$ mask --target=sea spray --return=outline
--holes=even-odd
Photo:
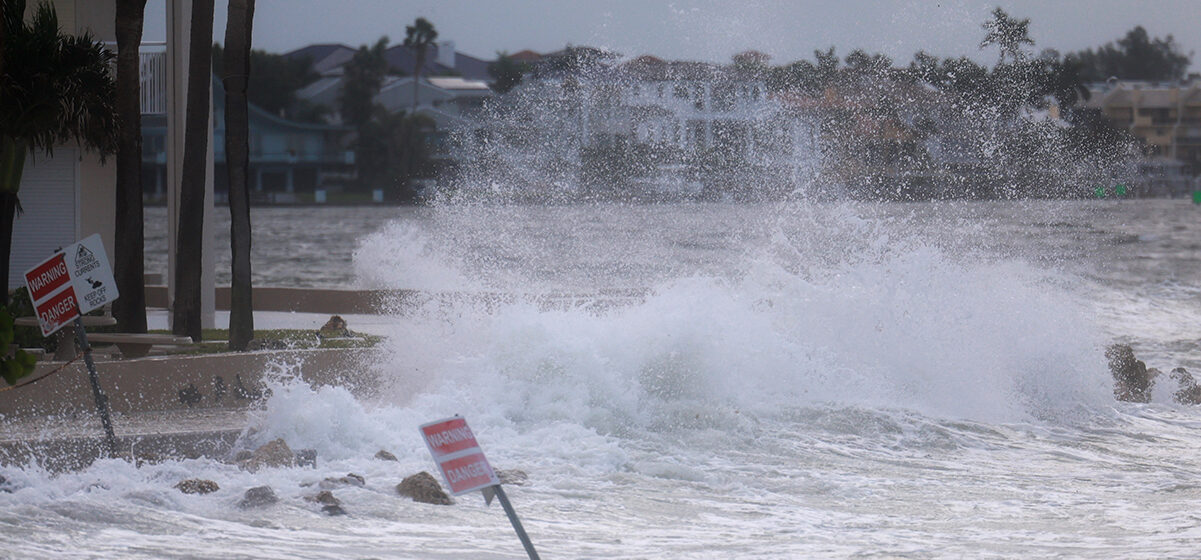
[[[836,404],[913,409],[924,414],[994,421],[1023,420],[1106,403],[1108,392],[1099,339],[1084,302],[1063,287],[1055,274],[1016,260],[959,260],[933,245],[890,237],[886,228],[861,219],[851,233],[794,243],[794,238],[779,233],[768,250],[745,253],[741,272],[723,277],[692,275],[657,283],[639,301],[600,311],[589,308],[547,309],[529,301],[502,301],[483,306],[470,300],[436,302],[398,318],[397,334],[387,341],[399,388],[464,408],[501,410],[508,421],[520,423],[571,422],[606,434],[678,424],[681,417],[729,409],[770,416],[794,406]],[[874,236],[854,235],[877,228]]]

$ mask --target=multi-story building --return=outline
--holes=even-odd
[[[1196,176],[1201,173],[1201,80],[1194,79],[1190,82],[1174,84],[1122,81],[1096,85],[1091,88],[1091,97],[1086,105],[1100,110],[1115,125],[1128,130],[1143,142],[1147,155],[1162,162],[1166,167],[1179,167],[1184,174]],[[1174,160],[1183,165],[1176,166],[1165,160]]]

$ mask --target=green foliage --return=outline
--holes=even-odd
[[[0,348],[5,350],[3,358],[0,358],[0,376],[10,385],[15,385],[19,379],[31,373],[36,367],[37,357],[17,348],[10,356],[6,350],[14,343],[14,333],[13,318],[5,309],[0,309]]]
[[[508,92],[518,85],[529,70],[528,65],[514,60],[504,51],[497,53],[497,59],[488,65],[488,71],[495,81],[490,86],[496,93],[503,94]]]
[[[422,17],[418,17],[415,21],[413,25],[406,26],[406,37],[403,43],[405,47],[416,49],[418,52],[418,62],[422,61],[424,57],[424,50],[437,39],[438,35],[432,23]],[[420,63],[416,69],[417,74],[421,73]]]
[[[390,199],[401,202],[411,203],[416,201],[417,195],[411,179],[429,174],[429,161],[426,140],[435,130],[435,122],[425,115],[389,114],[381,109],[374,118],[363,126],[356,147],[357,161],[360,171],[360,179],[366,186],[384,188]]]
[[[15,326],[13,343],[22,348],[33,348],[40,347],[52,353],[57,347],[57,337],[43,337],[38,327],[22,326]],[[10,292],[6,309],[11,317],[25,317],[34,315],[34,308],[28,294],[27,288],[23,286]]]
[[[290,58],[260,50],[252,50],[250,54],[250,73],[247,94],[248,102],[273,114],[296,120],[307,122],[319,122],[313,118],[324,114],[309,104],[297,104],[296,91],[317,80],[320,76],[311,70],[312,61],[308,57]],[[212,52],[212,64],[214,75],[223,76],[224,53],[221,44],[214,44]]]
[[[1136,26],[1115,43],[1108,43],[1095,50],[1089,49],[1069,54],[1068,58],[1077,62],[1081,68],[1081,79],[1091,82],[1100,82],[1112,77],[1128,80],[1167,81],[1183,79],[1191,61],[1190,55],[1183,53],[1170,34],[1165,38],[1151,38],[1142,26]]]
[[[360,129],[367,124],[376,113],[376,106],[373,100],[378,93],[388,70],[387,61],[385,55],[389,39],[382,36],[373,46],[362,45],[349,61],[344,66],[344,83],[339,102],[343,122]]]
[[[87,33],[77,36],[60,34],[55,10],[51,4],[43,2],[38,5],[29,24],[24,23],[25,0],[4,0],[0,23],[5,26],[5,43],[0,84],[0,134],[23,141],[32,149],[50,153],[55,145],[75,140],[106,155],[115,152],[117,124],[115,105],[115,83],[111,68],[114,55]],[[15,190],[16,186],[0,185]]]
[[[1034,45],[1034,41],[1029,36],[1028,27],[1031,20],[1011,18],[1002,8],[996,7],[992,13],[993,19],[983,24],[983,28],[988,32],[980,44],[980,48],[983,49],[991,45],[998,45],[1000,52],[998,66],[1007,60],[1016,63],[1026,59],[1026,55],[1023,49],[1024,45]]]

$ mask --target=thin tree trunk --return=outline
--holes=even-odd
[[[17,195],[23,173],[27,150],[26,144],[7,136],[0,136],[0,252],[0,282],[2,282],[4,300],[7,304],[10,286],[8,282],[10,267],[12,240],[12,232],[18,200]]]
[[[112,312],[123,332],[146,333],[147,327],[144,276],[144,223],[142,177],[142,152],[139,53],[146,0],[117,0],[115,25],[118,49],[116,75],[116,106],[120,125],[116,158],[117,192],[115,224],[115,279],[121,297],[114,301]]]
[[[419,81],[424,64],[425,52],[425,48],[421,46],[416,48],[416,64],[414,70],[413,104],[411,116],[415,116],[417,111],[419,99]]]
[[[231,214],[231,238],[232,266],[229,346],[232,350],[245,351],[253,337],[253,306],[250,256],[252,243],[248,183],[248,103],[247,98],[254,5],[254,0],[229,0],[224,56],[224,70],[226,141],[225,150],[229,180],[229,207]]]
[[[193,0],[191,20],[184,155],[180,192],[175,275],[175,300],[173,306],[172,333],[200,340],[202,332],[201,309],[202,248],[205,187],[207,175],[206,162],[210,121],[211,59],[214,0]]]

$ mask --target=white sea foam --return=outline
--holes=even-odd
[[[370,396],[297,382],[287,361],[271,366],[270,399],[247,428],[247,447],[283,436],[292,447],[317,449],[317,468],[268,468],[252,474],[211,459],[135,465],[104,460],[83,471],[53,475],[34,467],[0,467],[11,493],[0,491],[0,550],[19,558],[93,557],[404,558],[515,558],[522,553],[501,513],[470,494],[450,508],[413,504],[393,490],[403,476],[434,468],[416,426],[453,414],[465,415],[495,468],[526,470],[531,484],[508,490],[544,557],[648,558],[914,556],[1168,557],[1186,555],[1201,536],[1201,523],[1185,514],[1201,497],[1197,412],[1167,403],[1162,390],[1152,405],[1113,402],[1103,351],[1120,308],[1165,309],[1161,293],[1130,289],[1126,304],[1113,285],[1034,255],[946,238],[874,207],[792,207],[747,226],[757,210],[686,207],[660,217],[645,208],[637,219],[662,226],[641,245],[603,227],[570,243],[542,233],[557,249],[536,246],[472,259],[456,235],[409,223],[367,240],[356,262],[375,287],[517,286],[520,297],[437,296],[404,305],[384,346],[386,359],[371,366],[384,383]],[[363,474],[366,487],[334,489],[350,516],[327,518],[308,498],[323,478]],[[604,265],[630,250],[629,268],[609,267],[615,285],[639,285],[638,295],[606,301]],[[236,506],[247,487],[272,485],[281,503],[244,511]],[[170,487],[183,478],[212,478],[223,488],[210,496],[185,496]],[[546,265],[509,275],[528,258],[544,265],[559,258],[566,268],[585,261],[589,274],[557,275]],[[740,233],[723,237],[703,228],[715,216]],[[574,301],[548,303],[548,289],[572,289]],[[1157,319],[1192,324],[1187,307]],[[505,243],[536,243],[513,226]],[[987,238],[970,219],[951,228]],[[380,448],[398,455],[398,463],[371,458]],[[471,223],[467,213],[450,222]]]

